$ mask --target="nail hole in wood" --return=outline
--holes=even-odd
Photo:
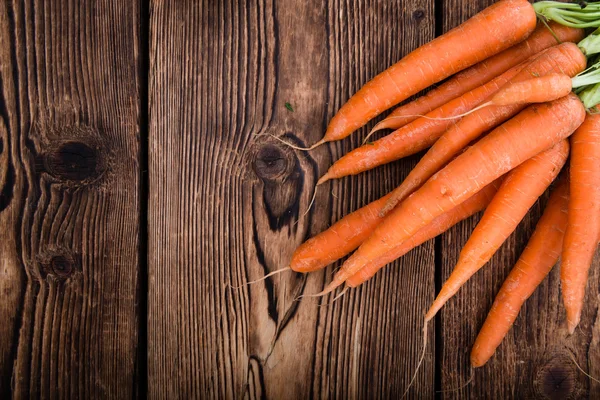
[[[46,154],[45,159],[46,170],[53,176],[62,179],[70,181],[79,182],[96,178],[100,173],[98,156],[98,151],[84,143],[76,141],[69,141],[63,143],[53,150]]]

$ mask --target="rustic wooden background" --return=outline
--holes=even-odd
[[[276,135],[303,146],[319,139],[332,115],[362,84],[410,51],[483,9],[492,0],[252,0],[153,0],[147,1],[1,0],[0,15],[0,397],[30,398],[355,398],[400,397],[414,371],[421,344],[421,316],[453,266],[459,250],[477,221],[477,216],[414,251],[332,305],[321,306],[333,299],[293,301],[298,294],[318,292],[334,269],[306,276],[288,273],[239,290],[228,289],[287,265],[295,247],[345,214],[386,193],[402,180],[419,156],[336,182],[319,192],[312,212],[295,223],[307,206],[317,178],[338,157],[359,144],[367,128],[347,139],[307,153],[288,150],[267,135]],[[572,357],[590,374],[600,377],[600,264],[592,269],[582,323],[574,336],[567,336],[556,268],[524,307],[516,323],[494,357],[464,389],[444,393],[470,380],[468,353],[496,292],[522,250],[545,202],[544,197],[489,264],[443,309],[431,331],[425,360],[409,398],[600,398],[600,386],[575,368]]]

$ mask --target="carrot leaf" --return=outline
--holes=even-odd
[[[589,56],[595,54],[600,53],[600,28],[597,29],[578,43],[578,46],[585,56]]]
[[[578,92],[578,95],[587,109],[593,109],[596,105],[600,104],[600,83],[585,87],[582,91]]]

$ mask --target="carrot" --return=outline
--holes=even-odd
[[[446,118],[463,113],[478,105],[495,93],[505,84],[525,67],[526,63],[522,63],[482,86],[463,95],[442,106],[423,117],[418,119],[390,134],[374,142],[362,146],[350,152],[337,160],[319,180],[317,184],[319,185],[330,179],[338,178],[349,175],[354,175],[384,164],[418,152],[432,145],[444,131],[454,124],[457,120]]]
[[[411,122],[419,115],[425,114],[474,88],[480,86],[514,66],[547,48],[563,42],[577,42],[584,38],[584,30],[562,26],[550,21],[548,28],[543,24],[539,24],[531,35],[523,41],[455,75],[446,82],[413,101],[399,107],[393,111],[390,115],[375,126],[371,132],[388,128],[397,129]]]
[[[500,180],[497,180],[487,186],[473,196],[449,211],[439,216],[427,225],[422,228],[413,236],[378,259],[376,262],[370,263],[351,276],[346,282],[347,286],[351,287],[355,287],[370,279],[373,275],[387,264],[400,257],[420,245],[444,232],[459,222],[482,210],[489,204],[500,185]]]
[[[577,97],[571,94],[552,102],[532,105],[493,131],[451,162],[443,169],[437,173],[384,219],[369,237],[342,266],[332,281],[321,294],[329,293],[364,266],[377,259],[400,243],[408,239],[429,222],[464,201],[485,186],[523,162],[557,143],[571,134],[585,119],[585,110]]]
[[[487,263],[502,244],[515,229],[530,208],[543,193],[555,178],[566,162],[569,152],[569,145],[567,140],[563,140],[550,149],[543,152],[533,157],[510,172],[485,212],[483,216],[460,253],[459,259],[452,273],[442,287],[440,292],[425,316],[426,321],[430,321],[444,304],[457,292],[468,279]]]
[[[415,190],[441,168],[456,154],[469,143],[485,132],[509,118],[524,108],[522,104],[505,106],[494,106],[479,110],[461,120],[447,130],[423,157],[398,188],[392,192],[392,196],[382,211],[383,215],[388,212]],[[554,71],[560,71],[566,75],[573,76],[584,69],[586,65],[586,59],[576,45],[571,43],[564,44],[552,47],[533,61],[511,80],[511,85],[526,81],[533,75],[545,76]]]
[[[389,197],[389,194],[347,215],[326,230],[309,239],[295,250],[289,267],[296,272],[309,272],[321,269],[355,250],[372,232],[382,219],[378,214]]]
[[[569,332],[572,334],[580,319],[584,299],[588,273],[597,245],[600,223],[600,115],[596,114],[587,116],[585,121],[571,138],[572,150],[570,165],[570,194],[568,221],[565,236],[561,267],[561,287],[567,318]]]
[[[573,88],[571,77],[562,73],[553,73],[540,77],[539,76],[522,81],[511,83],[510,82],[499,90],[490,100],[465,113],[451,117],[452,119],[469,115],[485,107],[494,106],[521,105],[552,101],[565,96],[571,92]]]
[[[496,297],[488,315],[475,341],[471,354],[471,362],[474,367],[481,367],[489,360],[514,323],[520,309],[557,262],[560,254],[567,222],[567,211],[569,195],[569,185],[564,178],[553,191],[545,210],[536,227],[525,249],[503,284]]]
[[[501,89],[489,102],[481,106],[490,105],[500,106],[507,105],[537,103],[551,101],[565,96],[571,92],[572,88],[571,77],[568,75],[560,73],[552,73],[544,76],[533,78],[520,82],[512,83]]]
[[[440,81],[455,73],[479,62],[525,39],[535,28],[536,16],[530,3],[525,0],[502,0],[492,5],[457,27],[412,52],[395,64],[372,79],[350,98],[331,120],[324,136],[316,145],[346,137],[385,110],[435,83]]]

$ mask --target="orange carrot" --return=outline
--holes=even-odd
[[[370,279],[373,275],[387,264],[400,257],[425,242],[435,237],[444,232],[459,222],[482,210],[489,204],[500,185],[500,179],[490,184],[474,195],[456,207],[434,219],[432,222],[422,228],[413,236],[378,259],[376,262],[370,263],[361,269],[346,281],[347,286],[351,287],[355,287]]]
[[[319,270],[354,251],[372,232],[382,219],[378,214],[389,197],[389,194],[347,215],[326,230],[309,239],[296,249],[292,257],[290,268],[297,272],[309,272]]]
[[[323,138],[318,144],[344,138],[382,112],[435,83],[440,81],[453,74],[479,62],[523,40],[535,29],[536,15],[530,3],[525,0],[502,0],[492,5],[459,26],[417,49],[392,66],[375,77],[350,98],[331,120]]]
[[[418,152],[432,145],[444,131],[454,124],[458,120],[448,118],[465,112],[480,104],[490,96],[497,92],[500,88],[516,75],[525,67],[526,63],[522,63],[482,86],[471,91],[448,103],[375,142],[366,144],[348,153],[335,162],[319,180],[317,184],[321,184],[330,179],[338,178],[349,175],[354,175],[384,164]]]
[[[431,148],[409,174],[399,187],[392,192],[392,196],[382,211],[383,215],[394,208],[398,202],[402,201],[441,168],[456,154],[469,143],[485,132],[509,118],[524,108],[523,104],[506,106],[494,106],[479,110],[461,120],[447,130]],[[533,75],[545,76],[554,71],[559,71],[569,76],[573,76],[585,69],[586,65],[586,59],[576,45],[571,43],[566,43],[551,48],[524,68],[517,76],[511,80],[512,84],[526,80]]]
[[[514,323],[520,309],[557,262],[562,248],[564,234],[567,223],[567,212],[569,193],[569,186],[565,179],[554,189],[545,210],[536,227],[524,251],[504,282],[476,339],[471,354],[471,362],[474,367],[481,367],[489,360]]]
[[[491,105],[500,106],[507,105],[537,103],[551,101],[565,96],[571,92],[572,88],[571,76],[561,73],[552,73],[547,75],[530,79],[520,82],[512,83],[501,89],[489,102],[483,105]]]
[[[549,28],[543,24],[539,24],[531,35],[523,41],[457,74],[438,87],[431,90],[426,94],[407,104],[399,107],[373,128],[372,132],[388,128],[397,129],[416,119],[418,115],[426,114],[455,98],[460,96],[468,91],[480,86],[514,66],[545,49],[557,44],[565,42],[578,42],[585,36],[584,30],[568,27],[549,21]]]
[[[452,119],[467,116],[485,107],[494,106],[521,105],[552,101],[565,96],[571,92],[573,88],[571,77],[563,73],[553,73],[540,77],[539,76],[522,81],[512,83],[510,82],[503,87],[488,101],[465,113],[451,117]]]
[[[570,165],[570,194],[568,220],[563,249],[561,267],[561,287],[567,316],[568,330],[572,334],[580,319],[589,269],[597,246],[597,240],[599,236],[600,218],[600,115],[587,115],[586,120],[571,138],[572,150]]]
[[[530,208],[543,193],[555,178],[566,162],[569,152],[569,145],[567,140],[563,140],[550,149],[543,152],[533,157],[510,172],[485,212],[483,216],[460,253],[459,259],[452,273],[442,287],[440,292],[425,316],[426,321],[430,321],[438,311],[462,286],[468,279],[487,263],[502,244],[515,229]]]
[[[332,281],[321,294],[329,293],[364,266],[376,260],[399,244],[408,239],[424,226],[440,215],[464,201],[485,186],[528,159],[545,150],[567,137],[582,123],[585,117],[585,110],[577,96],[571,94],[552,102],[532,105],[493,131],[467,150],[430,179],[417,191],[410,196],[381,222],[370,236],[342,266]]]

